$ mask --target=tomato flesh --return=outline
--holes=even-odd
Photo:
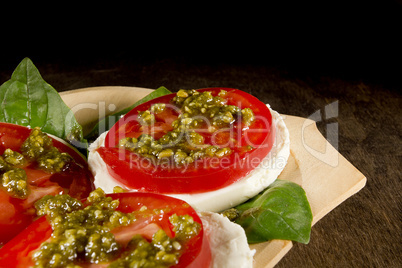
[[[9,196],[5,190],[0,188],[0,246],[8,241],[34,221],[35,215],[34,202],[38,200],[45,195],[54,195],[64,193],[68,193],[73,197],[81,199],[87,196],[93,190],[92,175],[89,171],[86,161],[73,149],[57,140],[53,139],[53,144],[59,151],[68,153],[74,160],[70,164],[63,172],[51,174],[39,169],[32,163],[28,163],[22,167],[26,173],[30,192],[27,198],[23,199],[16,198]],[[20,152],[20,148],[22,144],[28,137],[32,130],[26,127],[5,123],[0,123],[0,154],[3,154],[8,147],[14,151]]]
[[[138,113],[149,109],[155,103],[165,103],[172,107],[172,98],[177,94],[170,94],[152,100],[136,107],[115,124],[108,133],[105,140],[105,146],[96,150],[106,164],[110,175],[128,188],[143,191],[168,194],[187,193],[198,193],[216,190],[227,186],[241,179],[252,171],[264,158],[272,148],[275,136],[275,127],[272,121],[272,116],[267,106],[256,98],[240,90],[224,88],[207,88],[198,91],[210,91],[214,97],[222,90],[228,91],[224,97],[228,105],[235,105],[242,109],[249,108],[253,111],[255,119],[249,127],[236,122],[228,129],[220,129],[210,134],[207,123],[194,130],[204,137],[205,144],[216,145],[230,148],[233,153],[220,159],[214,158],[206,158],[200,159],[189,165],[179,166],[172,164],[163,165],[155,163],[148,158],[122,148],[118,148],[119,141],[126,137],[133,137],[137,138],[142,134],[151,134],[156,140],[172,129],[172,122],[179,116],[179,107],[166,109],[160,114],[155,114],[156,122],[150,126],[142,126],[138,121]]]
[[[168,234],[175,236],[172,227],[169,221],[169,217],[174,214],[181,215],[190,215],[194,220],[202,225],[201,220],[196,212],[184,201],[174,198],[157,194],[136,192],[113,194],[106,195],[116,199],[120,199],[120,204],[117,210],[127,213],[138,211],[141,207],[146,206],[148,210],[144,211],[144,215],[138,214],[138,221],[134,222],[138,227],[137,232],[145,237],[149,237],[151,233],[155,231],[155,226],[159,226]],[[41,217],[29,226],[3,247],[0,250],[0,263],[6,267],[28,267],[33,265],[32,260],[32,253],[44,242],[51,237],[52,229],[45,217]],[[182,246],[186,249],[179,259],[179,263],[176,267],[209,267],[211,260],[211,254],[208,241],[202,227],[199,234],[191,239]],[[113,229],[112,234],[114,231],[115,237],[124,235],[122,230],[117,230]],[[149,215],[149,211],[158,211],[158,213]]]

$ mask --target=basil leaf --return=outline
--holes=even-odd
[[[141,104],[151,100],[155,98],[169,94],[173,93],[163,86],[153,91],[149,94],[136,102],[132,105],[118,112],[108,116],[98,122],[98,123],[86,137],[86,139],[90,140],[94,140],[102,133],[109,130],[120,118],[137,106]]]
[[[291,240],[307,244],[310,239],[311,226],[313,217],[310,206],[303,188],[292,182],[281,180],[277,180],[260,194],[235,208],[240,216],[234,221],[243,227],[246,233],[247,237],[249,243],[257,243],[275,239]]]
[[[73,113],[63,101],[57,91],[50,85],[43,80],[38,70],[29,58],[24,58],[14,71],[10,79],[0,86],[0,122],[11,123],[29,127],[40,127],[43,131],[68,141],[75,145],[85,146],[87,144],[83,138],[82,126],[76,120]]]

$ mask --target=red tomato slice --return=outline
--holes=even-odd
[[[26,172],[30,193],[26,199],[22,199],[10,197],[4,190],[0,188],[0,246],[16,235],[33,221],[35,216],[34,203],[42,197],[46,195],[54,195],[62,193],[68,193],[73,197],[81,199],[87,196],[93,189],[92,176],[89,170],[85,159],[72,148],[57,140],[53,139],[53,145],[62,152],[66,152],[74,159],[64,171],[60,173],[49,174],[42,170],[37,170],[34,164],[29,163],[22,167]],[[0,123],[0,154],[3,154],[6,149],[9,148],[15,151],[20,152],[21,145],[31,133],[31,129],[17,125],[5,123]]]
[[[142,134],[151,134],[156,140],[172,129],[171,124],[178,116],[179,108],[175,107],[163,110],[163,115],[157,113],[155,125],[144,127],[140,125],[137,119],[139,111],[148,110],[154,103],[165,103],[167,107],[173,107],[172,100],[175,94],[166,95],[152,100],[136,107],[114,125],[107,135],[104,147],[100,147],[97,151],[106,164],[110,175],[129,188],[144,191],[168,194],[179,193],[198,193],[216,190],[227,186],[241,179],[253,170],[259,164],[272,148],[275,136],[275,127],[272,121],[272,116],[267,106],[256,98],[247,93],[236,89],[220,88],[208,88],[199,91],[210,91],[214,97],[222,90],[226,90],[227,94],[222,98],[226,99],[228,105],[235,105],[242,109],[249,108],[253,111],[255,119],[249,127],[235,122],[230,129],[220,129],[211,134],[207,130],[208,125],[203,126],[195,131],[204,136],[205,143],[222,147],[228,147],[233,151],[231,155],[220,158],[205,158],[198,160],[191,164],[183,166],[178,166],[173,164],[159,165],[146,158],[117,146],[120,140],[125,137],[138,137]],[[245,149],[250,144],[254,149]]]
[[[148,209],[143,214],[136,217],[138,220],[131,225],[126,227],[119,227],[112,230],[117,240],[124,241],[128,240],[135,234],[141,234],[146,238],[151,236],[160,228],[164,229],[167,234],[174,236],[173,230],[168,218],[173,214],[182,215],[191,215],[195,221],[202,224],[201,220],[195,211],[184,201],[171,197],[149,193],[130,193],[108,194],[114,199],[120,199],[120,206],[116,209],[126,213],[137,211],[145,205]],[[45,217],[41,217],[20,233],[4,246],[0,250],[0,264],[4,267],[28,267],[33,265],[31,258],[34,251],[51,236],[52,229]],[[200,233],[191,239],[183,246],[186,249],[180,258],[179,263],[176,267],[209,267],[211,260],[211,254],[208,241],[201,227]],[[149,211],[158,211],[162,213],[149,214]],[[90,267],[97,267],[95,265]]]

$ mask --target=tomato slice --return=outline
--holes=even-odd
[[[126,213],[136,211],[138,220],[134,222],[134,225],[128,228],[118,227],[112,231],[117,240],[131,239],[124,236],[132,237],[135,234],[141,234],[146,238],[151,236],[160,228],[173,237],[175,234],[169,221],[169,217],[174,214],[181,215],[190,215],[194,220],[202,225],[201,220],[196,212],[184,201],[174,198],[157,194],[149,193],[132,192],[128,193],[111,194],[107,195],[115,199],[120,199],[120,206],[116,209]],[[34,251],[44,242],[51,237],[52,229],[45,217],[41,217],[20,233],[4,246],[0,250],[0,262],[3,267],[28,267],[33,265],[31,258]],[[187,243],[182,246],[186,249],[179,259],[179,263],[176,267],[209,267],[211,260],[211,253],[208,241],[202,227],[198,235],[190,239]],[[144,205],[148,208],[142,215],[139,211]],[[149,213],[154,210],[154,214]],[[90,267],[97,267],[95,265]]]
[[[87,196],[94,189],[92,174],[89,172],[86,160],[77,152],[72,148],[53,138],[53,144],[59,151],[68,153],[74,159],[65,170],[59,173],[50,174],[36,168],[34,164],[28,163],[22,167],[25,171],[27,175],[28,188],[30,192],[27,198],[23,199],[16,198],[9,196],[5,190],[0,188],[0,246],[8,241],[35,220],[35,214],[34,203],[42,197],[46,195],[54,195],[64,193],[68,193],[73,197],[81,199]],[[30,134],[32,130],[26,127],[7,123],[0,123],[0,156],[8,147],[14,151],[20,152],[20,147]]]
[[[184,166],[169,164],[162,165],[140,155],[122,148],[118,148],[119,141],[126,137],[133,137],[137,138],[142,134],[151,134],[156,140],[172,129],[172,122],[180,115],[180,109],[172,104],[172,98],[177,94],[170,94],[152,100],[136,107],[117,122],[107,134],[104,147],[99,147],[97,151],[105,163],[111,176],[130,189],[167,194],[194,193],[213,191],[227,186],[241,179],[253,170],[259,164],[272,148],[275,136],[275,129],[270,111],[265,104],[249,94],[236,89],[222,88],[207,88],[198,91],[210,91],[214,97],[222,90],[228,91],[223,97],[228,105],[234,105],[242,109],[249,108],[254,112],[255,120],[248,126],[238,123],[232,124],[230,128],[223,128],[211,133],[208,129],[207,123],[194,130],[202,135],[206,144],[230,148],[233,154],[219,158],[203,158]],[[155,113],[155,123],[150,126],[143,126],[139,123],[138,116],[139,112],[147,110],[155,103],[169,104],[161,114]]]

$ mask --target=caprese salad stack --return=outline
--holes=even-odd
[[[186,201],[198,210],[219,212],[237,205],[251,198],[263,190],[274,181],[285,167],[289,154],[289,134],[281,116],[253,96],[237,89],[218,88],[196,90],[183,90],[156,98],[136,107],[119,120],[109,131],[103,134],[89,147],[89,166],[94,175],[96,187],[100,187],[107,192],[113,192],[113,187],[118,186],[130,191],[151,192],[169,195]]]

